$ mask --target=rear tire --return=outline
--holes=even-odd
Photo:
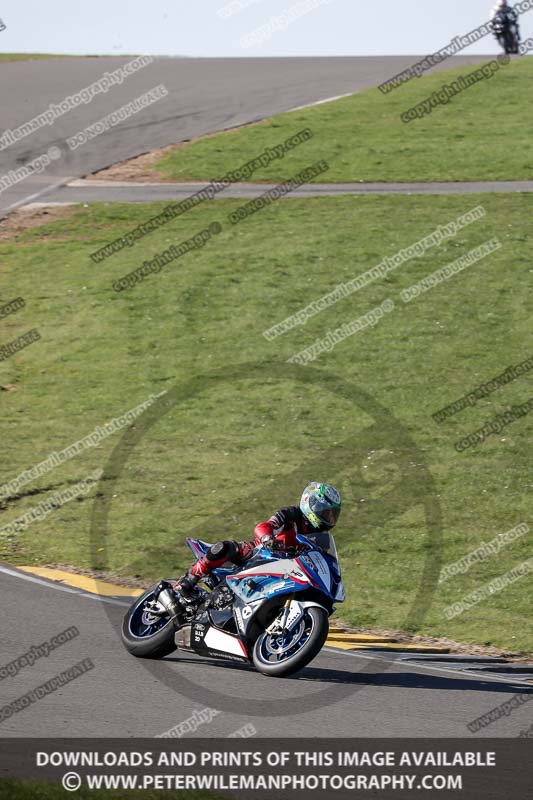
[[[270,660],[266,657],[269,640],[275,638],[263,631],[255,642],[253,650],[253,663],[257,670],[266,676],[277,677],[284,677],[292,674],[304,668],[321,650],[326,640],[329,629],[328,614],[324,609],[314,606],[305,608],[304,619],[306,624],[310,629],[307,640],[296,652],[280,661]]]
[[[142,658],[160,659],[173,652],[177,649],[174,639],[176,629],[169,618],[162,618],[152,626],[142,624],[142,611],[144,604],[147,600],[154,599],[154,586],[135,601],[124,617],[121,635],[122,641],[128,652],[137,657]],[[141,633],[145,627],[145,633]]]

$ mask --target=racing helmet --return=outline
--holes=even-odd
[[[318,529],[331,529],[336,525],[341,511],[341,499],[340,494],[331,484],[318,482],[311,482],[305,489],[302,495],[300,503],[300,508],[304,516],[313,528]]]

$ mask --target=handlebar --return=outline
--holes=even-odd
[[[284,555],[289,558],[293,558],[297,555],[307,552],[311,549],[308,545],[303,544],[299,544],[295,547],[287,547],[275,538],[272,538],[267,541],[262,540],[261,545],[265,548],[278,555]]]

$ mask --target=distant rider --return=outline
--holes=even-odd
[[[519,18],[518,15],[513,6],[509,5],[505,0],[498,0],[492,11],[491,19],[493,23],[496,18],[500,15],[503,15],[504,20],[507,25],[515,28],[517,40],[519,41],[520,37],[519,26],[518,22]],[[495,35],[502,46],[503,44],[495,31]]]
[[[493,21],[497,14],[502,13],[506,15],[510,22],[518,23],[518,15],[513,6],[509,5],[505,0],[498,0],[492,11],[491,17]]]
[[[339,492],[329,483],[312,482],[304,489],[299,506],[291,506],[283,508],[273,514],[267,522],[259,523],[254,529],[254,542],[244,541],[221,541],[211,546],[204,556],[197,560],[192,566],[173,586],[174,590],[186,600],[190,602],[195,600],[195,589],[197,582],[228,561],[240,566],[249,559],[255,547],[259,545],[272,547],[291,548],[297,547],[297,534],[305,535],[312,532],[324,532],[334,528],[339,518],[341,507],[341,498]]]

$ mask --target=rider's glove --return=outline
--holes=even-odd
[[[261,545],[266,548],[272,551],[279,551],[284,549],[283,544],[278,540],[276,536],[272,535],[273,536],[266,536],[261,539]]]

